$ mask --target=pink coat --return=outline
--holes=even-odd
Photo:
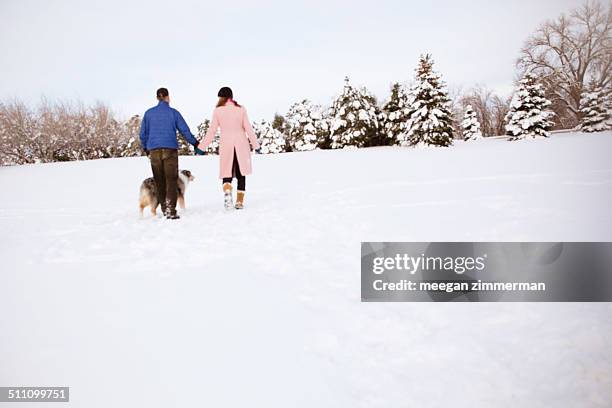
[[[254,150],[260,148],[251,125],[245,108],[236,106],[232,104],[228,104],[216,108],[213,112],[211,123],[206,135],[201,144],[200,148],[205,149],[212,141],[219,127],[221,130],[219,146],[220,166],[220,178],[233,177],[232,171],[234,152],[235,149],[240,170],[243,175],[248,175],[252,173],[251,156],[251,146]]]

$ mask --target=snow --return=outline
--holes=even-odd
[[[254,175],[248,178],[245,211],[224,213],[217,156],[180,157],[181,168],[192,170],[196,178],[186,195],[187,208],[178,222],[136,215],[140,181],[151,174],[145,157],[0,168],[0,215],[2,272],[0,276],[0,332],[2,336],[0,385],[70,385],[71,408],[201,406],[226,407],[441,407],[608,407],[612,398],[612,304],[501,304],[385,304],[360,302],[360,241],[496,240],[501,241],[611,241],[612,131],[592,134],[567,133],[527,142],[484,139],[470,142],[457,141],[449,148],[426,147],[419,149],[391,147],[262,155],[254,156]]]

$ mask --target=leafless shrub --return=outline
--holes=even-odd
[[[53,102],[43,99],[35,109],[30,109],[22,101],[14,100],[0,103],[0,161],[2,165],[62,161],[81,160],[140,155],[138,133],[140,125],[140,119],[137,115],[125,122],[118,121],[107,105],[99,102],[91,106],[87,106],[81,102]]]

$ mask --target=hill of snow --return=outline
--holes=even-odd
[[[190,169],[197,178],[186,194],[187,209],[179,222],[137,215],[137,195],[141,179],[151,176],[147,158],[120,159],[0,168],[0,255],[3,263],[0,275],[0,385],[70,385],[70,407],[351,407],[442,407],[608,407],[612,399],[612,305],[608,304],[413,303],[393,304],[360,303],[360,241],[612,241],[612,132],[597,134],[559,134],[549,139],[511,143],[499,139],[457,143],[453,148],[383,148],[295,153],[254,157],[254,175],[247,179],[246,211],[224,213],[216,157],[180,157],[181,168]]]

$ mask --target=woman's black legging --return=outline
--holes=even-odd
[[[232,169],[232,174],[236,177],[237,181],[237,190],[241,191],[245,191],[246,183],[246,177],[242,174],[240,170],[239,165],[237,158],[236,152],[234,149],[234,155]],[[234,177],[223,178],[223,183],[231,183]]]

